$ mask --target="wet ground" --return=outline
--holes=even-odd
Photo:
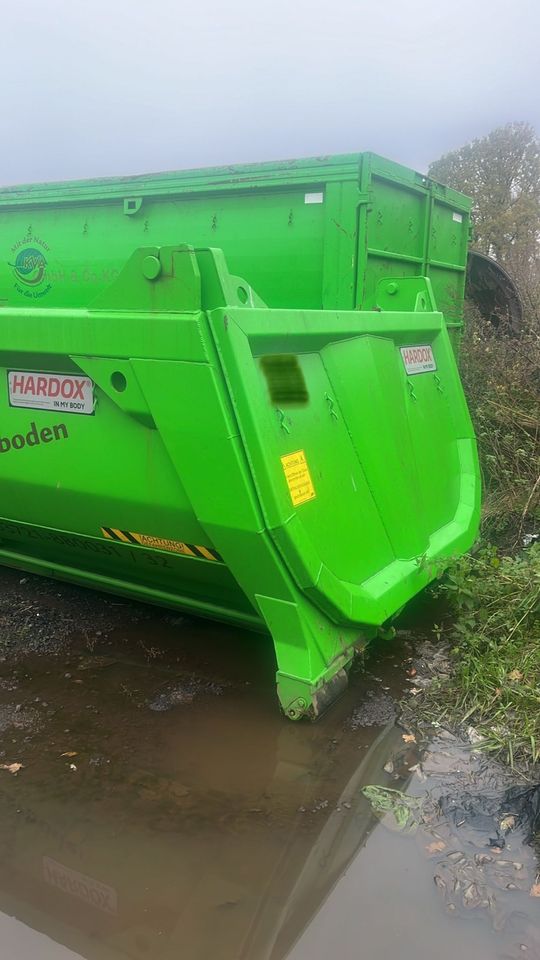
[[[521,869],[489,863],[500,892],[490,907],[466,902],[471,888],[483,891],[474,856],[483,855],[484,837],[461,838],[444,823],[423,821],[416,831],[390,830],[387,817],[378,817],[361,791],[366,784],[382,784],[421,796],[442,772],[456,777],[474,760],[452,741],[438,740],[418,768],[416,748],[393,723],[397,701],[409,690],[414,631],[374,649],[363,670],[354,671],[348,692],[318,724],[293,724],[279,716],[273,682],[273,647],[264,638],[4,570],[0,572],[0,939],[0,957],[12,960],[67,960],[78,956],[92,960],[211,960],[326,960],[335,953],[343,960],[422,960],[459,958],[539,957],[540,899],[529,896],[537,871],[533,850],[516,835],[496,857]],[[449,859],[457,851],[466,859]]]

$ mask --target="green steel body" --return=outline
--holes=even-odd
[[[0,195],[0,562],[271,633],[276,649],[278,694],[288,717],[316,716],[343,686],[355,649],[431,580],[440,561],[468,549],[478,528],[480,487],[475,440],[451,346],[461,322],[470,204],[466,198],[370,153],[355,156],[124,179],[6,189]],[[92,410],[83,412],[66,402],[45,406],[31,391],[22,407],[13,402],[12,378],[84,377],[91,386]],[[434,363],[424,372],[408,371],[403,349],[429,349]],[[284,362],[298,392],[289,396],[274,373]]]

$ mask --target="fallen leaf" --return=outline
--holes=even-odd
[[[411,667],[407,672],[409,676],[413,677],[417,675],[417,669],[413,667]]]
[[[4,769],[15,775],[23,768],[24,764],[15,762],[10,764],[1,764],[0,769]]]
[[[510,814],[503,817],[500,822],[500,828],[505,834],[514,828],[516,821],[515,815]]]
[[[59,756],[69,758],[77,756],[77,751],[67,751],[63,753]]]
[[[419,693],[421,692],[421,688],[414,687],[410,689],[410,691],[411,695],[415,696]]]
[[[514,669],[508,673],[508,677],[510,680],[521,681],[523,678],[523,673],[517,669]]]
[[[533,884],[530,890],[530,896],[533,897],[540,897],[540,883],[536,883],[534,884]]]
[[[410,733],[406,734],[402,734],[402,738],[405,743],[416,743],[416,739],[414,734]]]
[[[426,849],[429,854],[441,852],[446,848],[445,842],[441,840],[437,840],[427,845]]]
[[[482,742],[485,738],[472,726],[467,727],[467,735],[470,743],[474,744]]]

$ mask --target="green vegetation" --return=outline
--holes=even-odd
[[[449,611],[453,616],[450,631],[454,672],[449,680],[435,682],[425,695],[422,708],[442,722],[446,720],[475,727],[484,740],[483,747],[495,752],[512,764],[535,763],[540,757],[540,545],[533,545],[515,557],[500,556],[495,547],[485,547],[476,554],[462,558],[453,565],[438,588],[449,602]]]
[[[482,320],[470,310],[466,319],[466,329],[461,352],[461,373],[478,440],[482,471],[484,501],[483,522],[483,539],[503,539],[513,546],[519,542],[523,532],[537,517],[540,503],[540,324],[536,332],[533,326],[518,338]]]
[[[525,123],[510,123],[445,155],[430,165],[429,174],[473,197],[473,248],[492,256],[508,270],[518,284],[524,308],[523,326],[519,332],[505,329],[505,321],[485,322],[469,306],[461,354],[461,367],[464,384],[477,434],[483,473],[485,510],[483,536],[489,538],[513,530],[516,544],[526,522],[533,518],[540,501],[540,142],[533,128]]]
[[[421,709],[439,721],[473,725],[484,739],[483,747],[508,761],[512,766],[536,763],[540,760],[540,543],[523,548],[524,532],[538,528],[540,493],[540,337],[531,330],[518,338],[493,328],[471,315],[462,350],[462,373],[479,444],[484,486],[484,512],[480,550],[455,562],[436,588],[448,601],[453,670],[450,679],[435,683],[421,699]],[[498,550],[490,541],[499,542]]]
[[[451,639],[452,677],[434,682],[418,700],[420,711],[442,723],[472,725],[483,738],[483,747],[514,765],[525,766],[540,761],[540,543],[524,548],[524,534],[540,528],[540,152],[536,133],[526,124],[510,124],[442,158],[430,167],[430,174],[473,196],[475,219],[475,247],[498,258],[517,279],[525,306],[524,328],[519,333],[485,322],[470,307],[461,352],[462,377],[477,435],[483,475],[484,503],[481,549],[455,562],[436,588],[448,603],[449,625],[436,631]]]

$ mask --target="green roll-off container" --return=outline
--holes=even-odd
[[[470,206],[468,199],[411,171],[370,154],[129,178],[10,188],[0,194],[0,562],[271,633],[276,648],[278,695],[288,717],[315,716],[341,691],[355,649],[431,580],[437,563],[470,547],[479,518],[479,474],[474,437],[450,341],[461,324]]]

